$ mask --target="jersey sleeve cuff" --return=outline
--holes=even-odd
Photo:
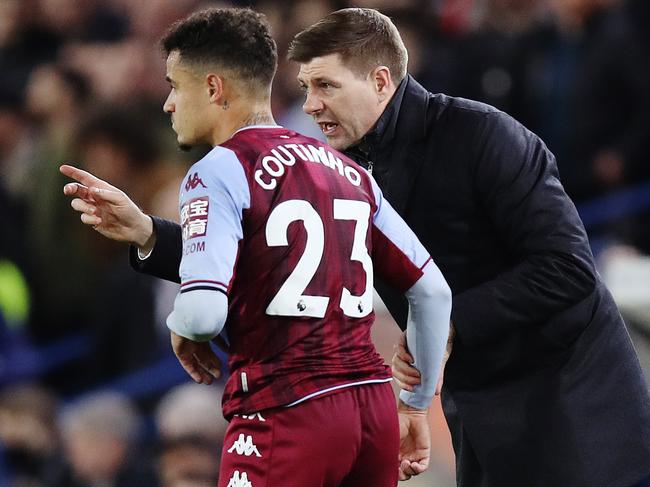
[[[217,291],[222,293],[227,296],[228,294],[228,287],[225,283],[218,281],[214,280],[200,279],[193,279],[181,283],[180,292],[181,294],[186,293],[190,291],[201,290],[208,290]]]
[[[432,396],[423,394],[418,392],[412,392],[401,390],[399,393],[400,400],[409,406],[413,408],[423,410],[427,410],[429,407],[433,398]]]

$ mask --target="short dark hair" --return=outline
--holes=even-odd
[[[331,13],[321,20],[296,35],[290,45],[288,58],[299,63],[306,63],[317,57],[333,54],[341,54],[342,61],[352,70],[364,76],[377,66],[388,66],[394,79],[398,84],[406,75],[408,54],[398,31],[390,19],[376,10],[367,8],[346,8]]]
[[[161,46],[167,56],[173,51],[178,51],[183,62],[202,64],[214,64],[231,71],[242,81],[268,90],[272,82],[277,66],[277,46],[271,35],[269,26],[264,15],[247,8],[209,8],[195,13],[173,24],[161,40]]]

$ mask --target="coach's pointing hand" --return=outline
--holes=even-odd
[[[81,220],[84,224],[92,226],[95,230],[109,239],[127,242],[137,245],[145,254],[153,247],[155,236],[151,218],[140,210],[137,206],[124,192],[86,171],[67,165],[62,165],[60,169],[61,173],[79,182],[69,183],[64,186],[64,195],[74,197],[70,205],[81,214]]]

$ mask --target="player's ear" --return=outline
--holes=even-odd
[[[211,73],[206,76],[206,81],[208,94],[210,103],[214,103],[219,104],[223,94],[223,78],[213,73]]]
[[[370,76],[378,98],[379,103],[391,98],[393,92],[393,83],[389,67],[384,66],[379,66],[371,71]]]

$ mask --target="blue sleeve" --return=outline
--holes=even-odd
[[[199,341],[211,339],[221,331],[227,315],[227,296],[237,257],[239,242],[243,236],[242,224],[243,210],[250,207],[250,193],[245,173],[235,154],[231,151],[217,146],[203,159],[191,167],[181,186],[179,202],[183,249],[179,272],[181,280],[181,287],[172,312],[167,321],[168,327],[177,334]]]
[[[409,406],[419,409],[428,408],[434,395],[441,368],[449,331],[451,308],[451,291],[442,274],[414,233],[383,196],[375,181],[371,179],[377,210],[374,216],[373,224],[381,236],[374,239],[373,246],[376,244],[384,248],[376,265],[383,270],[384,279],[398,288],[406,289],[405,294],[409,304],[409,308],[406,331],[408,348],[414,359],[414,365],[421,373],[421,382],[412,392],[400,391],[400,399]]]
[[[452,299],[451,292],[441,272],[431,260],[423,270],[423,275],[413,287],[407,291],[406,296],[409,303],[409,311],[406,332],[408,348],[414,359],[414,367],[420,371],[421,377],[421,383],[411,392],[404,390],[400,391],[400,399],[409,406],[420,409],[427,409],[432,401],[440,374],[449,331],[450,318]]]

